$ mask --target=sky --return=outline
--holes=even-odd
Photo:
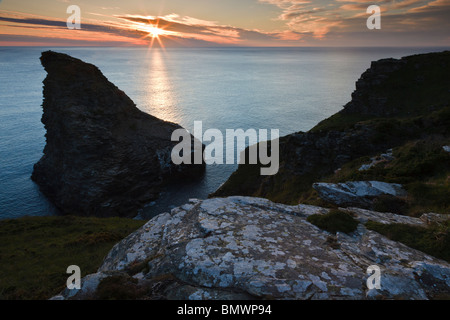
[[[206,46],[322,46],[328,47],[341,46],[450,46],[450,0],[232,0],[49,0],[0,0],[0,46],[162,46],[166,47],[189,46],[201,47]],[[381,10],[381,29],[368,29],[366,23],[371,14],[366,11],[370,5],[378,5]],[[68,29],[67,22],[74,12],[66,12],[70,5],[76,5],[80,10],[80,29]],[[71,24],[77,21],[70,19]]]

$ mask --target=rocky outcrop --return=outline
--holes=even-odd
[[[450,137],[448,111],[450,107],[450,79],[447,75],[450,69],[450,51],[417,55],[396,59],[383,59],[372,63],[370,68],[358,80],[351,100],[341,111],[320,123],[308,132],[298,132],[280,138],[280,168],[277,175],[264,177],[259,175],[259,165],[241,164],[225,183],[210,196],[227,196],[238,195],[264,197],[279,202],[292,204],[311,198],[313,183],[330,179],[338,169],[360,158],[372,158],[372,163],[359,167],[363,173],[380,163],[376,156],[390,149],[402,146],[410,141],[425,139],[433,140],[438,136]],[[381,160],[393,161],[388,151]],[[361,180],[378,179],[368,176]]]
[[[345,112],[352,113],[361,113],[369,115],[384,116],[388,115],[386,108],[388,98],[385,94],[380,96],[378,92],[375,94],[371,94],[371,92],[375,93],[375,90],[383,84],[388,79],[390,74],[401,69],[406,63],[406,61],[402,59],[399,60],[390,58],[391,59],[383,59],[371,62],[371,67],[361,75],[360,79],[356,83],[356,89],[352,94],[352,99],[344,108]]]
[[[165,122],[139,110],[127,95],[107,80],[97,67],[66,55],[49,51],[42,54],[41,61],[48,74],[44,82],[43,123],[47,131],[44,155],[34,167],[32,178],[39,186],[42,192],[65,214],[107,216],[133,216],[143,204],[157,198],[162,184],[167,180],[180,178],[194,179],[200,176],[204,169],[204,165],[174,165],[171,160],[171,151],[176,142],[171,141],[172,132],[181,127],[176,124]]]
[[[169,299],[375,299],[430,299],[447,295],[450,291],[450,264],[410,248],[365,228],[363,224],[369,220],[381,223],[402,223],[417,226],[427,225],[421,219],[352,208],[344,209],[354,215],[360,223],[356,231],[350,234],[326,232],[309,223],[307,217],[314,214],[326,214],[328,209],[304,205],[291,206],[273,203],[265,199],[246,197],[230,197],[205,200],[196,200],[154,218],[141,228],[116,245],[107,256],[97,273],[84,278],[81,290],[66,290],[54,299],[95,299],[104,291],[113,296],[112,288],[105,290],[107,283],[121,283],[125,289],[140,293],[142,299],[164,298]],[[381,289],[369,289],[367,285],[369,266],[377,265],[381,271]],[[121,290],[115,285],[114,290]]]
[[[347,207],[349,206],[365,208],[370,208],[373,206],[374,200],[382,196],[388,196],[396,198],[406,198],[407,193],[400,184],[395,184],[377,181],[352,181],[350,182],[333,184],[335,183],[314,183],[313,187],[318,193],[320,198],[328,202],[341,206]]]
[[[371,62],[370,68],[364,72],[356,83],[356,89],[352,94],[352,100],[344,106],[343,114],[360,114],[378,117],[388,117],[400,115],[411,115],[435,110],[441,102],[448,103],[448,97],[440,101],[440,96],[447,94],[448,79],[443,79],[444,75],[450,68],[450,51],[439,53],[433,53],[409,56],[398,59],[389,58]],[[432,104],[422,104],[423,101],[429,100],[433,95],[437,98]]]

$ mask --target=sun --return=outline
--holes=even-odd
[[[149,26],[146,31],[148,31],[149,35],[153,38],[159,38],[160,35],[164,34],[164,30],[152,25],[153,26]]]
[[[154,41],[157,40],[161,47],[164,47],[161,37],[162,36],[167,36],[168,34],[164,29],[159,27],[159,22],[158,20],[156,24],[147,24],[143,30],[149,34],[145,37],[151,38],[150,48],[151,47],[153,47]]]
[[[176,36],[177,33],[166,29],[170,24],[165,23],[164,26],[160,26],[160,20],[153,18],[148,20],[148,22],[144,23],[142,22],[136,23],[134,29],[144,34],[142,39],[150,39],[149,47],[152,48],[155,43],[158,43],[161,48],[164,48],[163,40],[168,39],[172,36]]]

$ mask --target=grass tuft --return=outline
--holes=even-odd
[[[377,232],[385,236],[394,241],[400,242],[408,246],[443,260],[450,262],[450,219],[448,221],[442,224],[436,224],[426,228],[424,227],[413,226],[402,224],[384,224],[372,221],[368,221],[366,224],[366,228]]]
[[[352,217],[347,213],[336,209],[332,209],[329,213],[324,215],[320,214],[311,215],[307,219],[307,221],[313,224],[322,229],[332,233],[341,232],[347,233],[351,233],[355,231],[357,227],[359,222]]]

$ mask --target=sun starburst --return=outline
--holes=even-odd
[[[163,43],[161,38],[170,34],[170,32],[168,32],[159,26],[159,20],[158,20],[154,23],[150,23],[146,25],[143,27],[143,31],[147,32],[149,34],[145,37],[151,38],[151,42],[150,47],[153,47],[154,41],[157,40],[160,46],[164,47]]]
[[[159,28],[158,27],[158,26],[151,25],[147,28],[146,28],[148,32],[150,37],[154,38],[158,38],[160,35],[164,35],[164,30]]]

